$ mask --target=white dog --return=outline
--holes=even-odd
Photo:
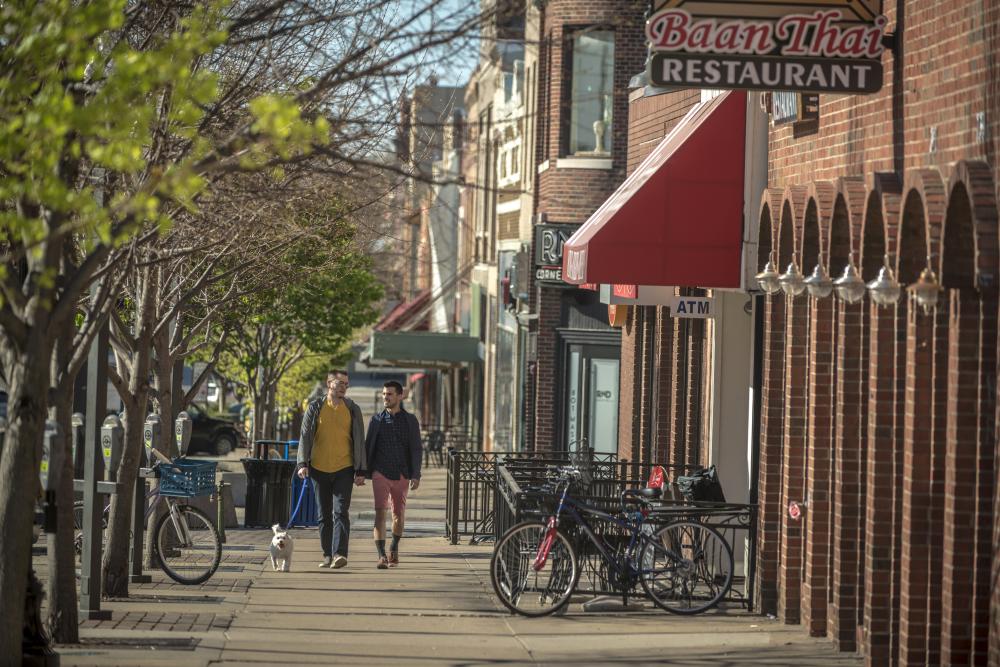
[[[278,561],[282,561],[281,571],[285,572],[289,572],[294,545],[293,540],[286,530],[283,530],[279,524],[275,524],[271,527],[274,533],[269,549],[272,566],[275,571],[279,570]]]

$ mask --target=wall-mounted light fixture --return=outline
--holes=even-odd
[[[853,254],[851,254],[841,277],[834,281],[834,287],[839,298],[847,303],[852,304],[859,302],[863,298],[866,287],[853,263]]]
[[[778,278],[782,290],[788,295],[794,297],[802,293],[806,288],[805,280],[794,259],[788,266],[785,273]]]
[[[834,285],[832,280],[823,264],[822,256],[810,276],[804,281],[809,294],[814,298],[826,298],[832,293]]]
[[[769,259],[764,268],[760,273],[756,274],[755,279],[762,290],[767,294],[773,294],[779,291],[781,287],[779,280],[779,275],[773,261],[773,253]]]
[[[917,302],[923,309],[926,314],[936,306],[942,288],[933,270],[929,266],[921,272],[917,282],[907,288],[909,291],[913,293]],[[928,266],[931,260],[928,256]]]
[[[867,289],[870,291],[873,302],[881,307],[893,305],[899,300],[901,293],[901,286],[896,280],[892,270],[889,265],[889,257],[885,254],[883,267],[881,268],[877,277],[867,284]]]

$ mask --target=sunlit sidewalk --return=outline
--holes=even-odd
[[[316,529],[298,529],[291,573],[272,572],[266,558],[268,531],[230,531],[222,568],[202,587],[179,587],[154,574],[154,583],[134,587],[130,600],[106,602],[113,620],[84,624],[82,646],[60,647],[63,665],[354,664],[611,664],[750,665],[855,665],[856,657],[837,654],[830,643],[807,638],[800,628],[742,612],[717,612],[691,618],[677,617],[653,610],[623,613],[585,613],[577,600],[564,616],[540,619],[516,618],[501,610],[490,589],[488,573],[491,545],[451,545],[443,538],[444,470],[431,468],[409,503],[410,526],[401,546],[401,566],[378,571],[371,533],[371,486],[356,490],[352,507],[353,525],[349,564],[342,570],[318,569],[321,553]]]

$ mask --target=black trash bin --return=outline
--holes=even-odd
[[[244,527],[269,527],[276,523],[284,525],[288,518],[292,487],[292,478],[296,465],[294,461],[243,458],[242,462],[247,475],[247,486],[244,523]]]

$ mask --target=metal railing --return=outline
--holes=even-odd
[[[701,467],[682,465],[663,465],[667,473],[666,495],[658,502],[647,520],[653,529],[680,519],[693,520],[717,528],[733,552],[734,570],[733,582],[726,601],[734,602],[752,610],[755,572],[757,506],[737,503],[689,502],[680,497],[672,483],[675,476]],[[523,520],[541,518],[551,511],[551,497],[532,489],[544,480],[544,469],[515,462],[496,466],[496,491],[494,529],[497,538],[510,527]],[[643,475],[653,464],[639,465],[626,461],[616,461],[609,465],[596,465],[586,494],[573,494],[582,501],[611,513],[619,511],[621,489],[644,487],[647,476]],[[607,564],[588,539],[580,539],[577,544],[582,574],[576,591],[586,594],[621,594],[621,583],[608,570]],[[624,546],[627,536],[614,523],[589,520],[592,527],[610,545]]]
[[[496,471],[498,463],[522,461],[544,470],[547,465],[566,465],[572,460],[569,452],[484,452],[449,449],[448,454],[446,492],[446,534],[452,544],[457,544],[461,535],[469,535],[472,543],[496,538],[495,513],[497,492]],[[588,454],[588,458],[594,465],[607,467],[617,460],[617,454]]]

